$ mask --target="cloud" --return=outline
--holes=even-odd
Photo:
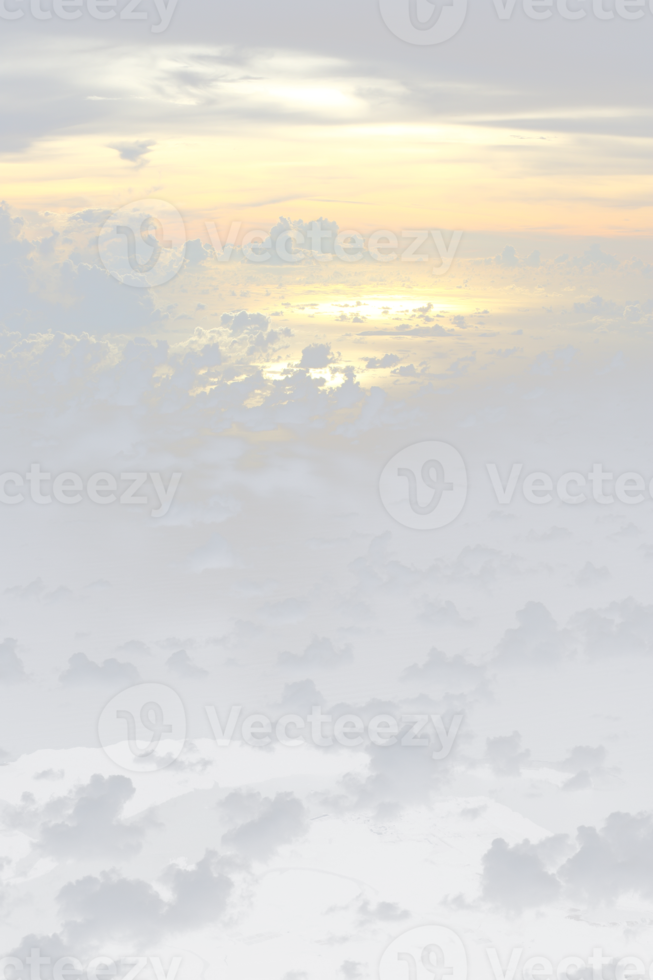
[[[260,640],[265,634],[265,627],[260,626],[249,619],[237,619],[234,623],[234,627],[232,631],[222,636],[213,636],[206,640],[207,646],[222,647],[226,649],[239,650],[243,650],[256,640]]]
[[[44,769],[39,772],[35,772],[32,778],[35,783],[57,783],[62,779],[66,778],[66,769]]]
[[[557,524],[553,524],[548,531],[543,531],[540,535],[532,527],[523,540],[531,544],[554,544],[560,541],[567,541],[574,536],[573,531],[570,531],[568,527],[558,527]]]
[[[73,655],[69,658],[69,666],[60,676],[61,683],[66,686],[112,686],[135,684],[140,678],[138,671],[130,662],[120,662],[114,658],[109,658],[98,664],[90,660],[85,654],[80,652]]]
[[[197,572],[198,574],[208,568],[231,568],[235,565],[242,565],[242,561],[239,555],[222,535],[215,530],[207,542],[188,554],[184,563],[189,572]]]
[[[309,827],[305,809],[300,800],[291,793],[279,793],[273,798],[264,798],[258,793],[240,793],[230,794],[223,803],[223,808],[230,817],[248,817],[243,822],[223,835],[222,841],[224,845],[232,848],[249,861],[253,860],[264,861],[270,858],[280,847],[294,842],[305,834]]]
[[[570,625],[580,636],[582,647],[589,658],[599,658],[621,656],[625,654],[647,654],[653,650],[653,606],[640,603],[631,596],[603,607],[586,609],[578,612],[570,619]]]
[[[146,162],[144,158],[149,152],[152,147],[156,145],[156,141],[148,140],[138,140],[134,141],[128,141],[109,144],[109,148],[114,149],[118,152],[121,159],[134,163],[141,166]]]
[[[484,677],[484,672],[482,668],[468,662],[460,655],[449,656],[434,647],[428,653],[425,662],[421,664],[414,664],[404,669],[401,676],[405,680],[412,680],[430,684],[435,683],[444,690],[461,690],[480,683]]]
[[[422,628],[428,630],[442,630],[447,629],[462,630],[471,629],[478,624],[478,619],[463,619],[451,599],[442,600],[439,596],[433,601],[429,600],[426,596],[422,596],[421,602],[422,610],[415,618]]]
[[[363,921],[376,923],[383,922],[397,922],[410,918],[410,913],[394,902],[382,901],[373,906],[368,900],[363,900],[359,907],[359,915]]]
[[[624,357],[624,353],[622,350],[618,350],[603,366],[602,368],[596,368],[593,374],[609,374],[610,371],[617,371],[626,366],[630,358]]]
[[[427,584],[439,589],[443,585],[461,585],[490,594],[494,588],[503,582],[521,578],[522,574],[520,564],[524,559],[514,554],[509,555],[502,551],[483,544],[466,545],[452,563],[438,557],[424,573],[424,579]]]
[[[324,705],[325,701],[324,696],[318,691],[313,680],[307,679],[300,681],[288,683],[284,687],[280,701],[280,707],[285,710],[308,716],[313,706]]]
[[[621,526],[618,531],[615,531],[606,538],[607,541],[635,541],[644,533],[641,528],[629,520],[628,524]]]
[[[157,881],[158,889],[147,882],[123,877],[115,868],[69,882],[60,889],[56,897],[59,916],[63,921],[60,932],[49,936],[25,936],[13,954],[24,958],[33,945],[60,957],[65,951],[84,957],[101,948],[120,946],[137,953],[160,948],[172,937],[201,930],[220,921],[227,913],[234,888],[233,875],[241,871],[234,858],[222,856],[210,849],[194,867],[185,869],[170,864]],[[162,888],[169,897],[162,897]]]
[[[326,794],[320,798],[320,805],[338,814],[367,812],[372,815],[372,819],[380,823],[396,819],[405,807],[416,806],[429,806],[433,795],[442,791],[451,777],[451,756],[444,762],[436,762],[432,757],[432,750],[437,746],[404,746],[399,740],[393,745],[366,745],[364,750],[369,757],[369,775],[363,777],[356,773],[346,773],[338,782],[338,793]]]
[[[602,565],[599,569],[590,561],[586,561],[582,568],[574,575],[574,583],[581,589],[596,589],[605,584],[612,581],[612,576],[607,565]]]
[[[152,652],[146,643],[141,640],[128,640],[115,648],[117,653],[123,653],[128,657],[152,657]]]
[[[361,980],[365,976],[363,964],[357,961],[347,960],[341,964],[339,971],[346,980]]]
[[[568,343],[566,347],[558,347],[550,354],[544,351],[537,355],[528,369],[528,374],[553,374],[561,364],[564,371],[568,371],[576,355],[580,353],[579,349]]]
[[[46,592],[43,598],[43,606],[62,606],[75,601],[75,597],[72,589],[69,589],[67,585],[59,585],[51,592]]]
[[[303,653],[299,654],[285,650],[277,656],[277,669],[283,674],[288,674],[295,677],[306,677],[312,674],[323,674],[344,667],[350,667],[354,662],[354,656],[351,644],[347,643],[342,647],[336,647],[328,636],[318,636],[314,635]]]
[[[256,610],[256,615],[270,626],[281,626],[286,623],[299,623],[309,615],[311,604],[308,599],[297,599],[290,595],[287,599],[283,599],[279,602],[266,602]]]
[[[555,876],[546,871],[537,846],[532,844],[527,840],[511,847],[503,839],[499,838],[493,841],[489,851],[483,856],[482,893],[483,898],[490,903],[501,907],[511,912],[517,912],[551,903],[557,900],[561,891],[561,884]]]
[[[16,651],[17,645],[17,640],[10,638],[5,638],[0,644],[0,680],[8,684],[19,682],[25,680],[26,676],[23,664]]]
[[[312,344],[302,350],[302,355],[299,367],[307,369],[318,369],[328,366],[334,359],[331,349],[329,344]]]
[[[82,860],[99,856],[130,857],[141,850],[147,823],[143,821],[125,823],[120,816],[126,804],[133,798],[135,791],[131,779],[118,775],[106,777],[95,773],[88,783],[73,790],[67,795],[54,798],[40,808],[27,800],[17,807],[8,808],[4,818],[14,827],[36,828],[38,835],[38,849],[55,858]]]
[[[352,438],[360,432],[365,432],[373,426],[381,424],[379,414],[386,400],[386,392],[376,385],[372,385],[369,395],[366,395],[359,416],[352,422],[343,423],[334,430],[334,435],[342,435]]]
[[[607,750],[602,746],[575,746],[564,760],[549,765],[559,770],[572,773],[571,777],[562,787],[563,791],[572,792],[592,788],[594,779],[602,779],[611,772],[605,766],[607,758]]]
[[[39,602],[47,587],[40,575],[26,585],[12,585],[1,594],[8,596],[20,602],[29,602],[32,600]]]
[[[185,650],[179,650],[174,653],[167,659],[166,666],[173,672],[182,678],[193,679],[200,679],[208,676],[209,672],[193,663]]]
[[[519,776],[521,767],[530,760],[530,750],[521,750],[521,734],[515,730],[510,736],[501,736],[487,739],[485,758],[497,775]]]
[[[485,900],[513,912],[549,904],[560,898],[596,904],[618,902],[623,895],[638,895],[647,901],[653,897],[653,814],[646,812],[635,814],[612,812],[601,829],[591,826],[578,827],[574,845],[565,835],[555,835],[533,844],[528,840],[510,847],[503,838],[494,840],[490,849],[483,857],[482,893]],[[550,867],[558,867],[554,874],[550,871]]]
[[[561,664],[572,644],[572,637],[567,629],[559,630],[556,621],[543,603],[531,601],[515,613],[519,626],[515,629],[507,629],[497,645],[493,663],[497,670],[548,670]]]

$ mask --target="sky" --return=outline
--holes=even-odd
[[[11,980],[429,980],[642,980],[653,977],[653,814],[650,691],[653,678],[653,460],[650,437],[650,344],[653,327],[650,58],[653,0],[333,0],[328,4],[168,0],[5,0],[0,5],[0,528],[0,979]]]

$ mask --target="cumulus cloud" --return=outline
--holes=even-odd
[[[325,698],[318,690],[313,680],[308,678],[302,681],[292,682],[285,685],[280,700],[280,707],[290,712],[295,712],[303,715],[308,714],[314,705],[321,705],[325,704]]]
[[[299,623],[309,615],[311,604],[308,599],[296,599],[293,595],[287,599],[283,599],[279,602],[266,602],[256,610],[256,615],[270,626],[281,626],[285,623]]]
[[[26,676],[23,663],[16,651],[18,645],[16,640],[11,638],[5,638],[0,644],[0,679],[6,683],[14,683],[24,680]]]
[[[344,667],[351,667],[354,661],[354,655],[351,643],[346,643],[341,647],[334,646],[333,640],[326,636],[318,636],[314,633],[310,642],[302,654],[298,654],[285,650],[277,656],[277,669],[283,674],[288,674],[295,677],[306,677],[312,674],[323,674]]]
[[[199,679],[207,677],[210,672],[196,665],[191,659],[185,650],[179,650],[170,655],[166,662],[168,669],[182,678],[195,679]]]
[[[478,619],[464,619],[458,611],[455,604],[449,599],[442,600],[439,596],[434,600],[430,600],[425,596],[421,597],[422,610],[415,618],[422,628],[428,630],[442,630],[446,629],[461,630],[472,629],[477,623]]]
[[[582,610],[572,617],[570,624],[580,635],[583,649],[589,657],[594,658],[621,656],[626,653],[637,654],[649,653],[653,648],[653,605],[646,605],[637,601],[632,596],[623,600],[613,602],[606,606]]]
[[[543,603],[530,601],[515,613],[519,626],[515,629],[507,629],[497,646],[493,662],[497,670],[505,670],[548,669],[559,666],[573,645],[571,634],[567,629],[559,630],[556,621]]]
[[[521,749],[521,734],[515,730],[510,736],[501,736],[487,739],[485,758],[497,774],[514,776],[518,775],[522,766],[528,763],[530,756],[530,751]]]
[[[140,679],[138,671],[132,663],[118,661],[114,658],[107,658],[100,665],[91,660],[82,652],[71,655],[68,662],[69,666],[60,676],[60,680],[63,685],[71,687],[78,686],[116,686],[136,683]]]
[[[338,793],[326,794],[320,798],[320,805],[336,813],[355,813],[368,812],[377,823],[396,819],[406,806],[428,806],[433,795],[442,791],[451,777],[451,756],[444,762],[436,762],[432,757],[432,750],[441,746],[404,746],[398,741],[393,745],[366,745],[364,750],[369,757],[368,769],[370,774],[362,777],[356,773],[346,773],[338,783]]]
[[[511,912],[518,912],[524,909],[545,905],[555,901],[560,896],[561,884],[557,878],[546,870],[537,845],[526,840],[511,847],[502,839],[497,839],[492,842],[490,849],[483,857],[482,897],[490,903],[502,907]]]
[[[125,806],[134,795],[135,791],[131,780],[124,776],[104,777],[96,773],[87,784],[76,788],[64,796],[54,798],[41,807],[27,797],[20,806],[7,808],[5,819],[12,827],[25,828],[37,833],[38,848],[54,858],[82,860],[99,856],[129,857],[141,849],[147,825],[145,821],[125,822],[121,815]]]
[[[122,877],[117,871],[103,872],[99,876],[89,875],[64,885],[58,896],[61,911],[66,918],[64,935],[70,944],[79,943],[83,946],[109,940],[135,940],[154,941],[166,935],[198,928],[217,919],[224,913],[234,883],[223,873],[219,857],[212,851],[207,851],[204,857],[193,866],[186,868],[171,866],[162,878],[170,897],[166,897],[149,882],[141,879]]]
[[[611,773],[605,766],[607,758],[607,750],[602,746],[591,747],[587,746],[575,746],[566,758],[552,765],[557,769],[573,774],[561,788],[566,792],[573,792],[593,788],[593,780],[600,779]]]
[[[605,584],[612,581],[612,576],[607,565],[601,565],[600,569],[590,561],[586,561],[582,568],[574,575],[574,583],[581,589],[596,589]]]
[[[305,348],[302,352],[301,360],[299,365],[301,368],[314,369],[322,368],[327,366],[334,360],[334,356],[331,352],[330,344],[322,344],[314,343]]]
[[[301,801],[291,793],[279,793],[273,798],[264,798],[258,793],[237,792],[229,795],[224,801],[222,806],[226,814],[232,819],[243,819],[240,823],[222,836],[222,843],[238,852],[246,860],[266,861],[281,847],[289,844],[302,837],[308,830],[307,814]]]
[[[653,815],[649,812],[634,814],[615,812],[609,815],[601,829],[591,826],[579,826],[574,843],[565,835],[555,835],[534,844],[527,840],[511,846],[503,839],[495,839],[483,858],[482,894],[486,901],[512,912],[548,905],[560,898],[592,904],[613,903],[626,895],[637,895],[648,901],[653,895]]]
[[[146,643],[141,640],[127,640],[126,643],[122,643],[116,647],[116,653],[123,653],[128,657],[152,657],[152,652]]]
[[[463,656],[455,655],[450,657],[434,647],[428,652],[426,661],[421,664],[414,664],[404,669],[402,679],[418,681],[424,683],[434,683],[445,690],[462,690],[478,684],[484,679],[484,669],[468,662]]]
[[[13,585],[6,589],[2,594],[8,596],[12,599],[16,599],[19,602],[28,602],[32,601],[39,602],[41,597],[46,590],[47,586],[39,574],[38,576],[26,585]]]
[[[252,622],[250,619],[235,619],[232,631],[222,636],[211,636],[206,641],[207,646],[222,647],[226,649],[239,650],[243,650],[256,640],[260,640],[265,634],[265,627]]]

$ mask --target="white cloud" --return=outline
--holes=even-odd
[[[10,636],[6,636],[0,645],[0,687],[15,687],[19,684],[26,684],[30,680],[30,676],[26,671],[23,662],[15,651],[19,641]]]
[[[571,636],[568,630],[559,630],[556,621],[543,603],[530,601],[515,613],[519,626],[515,629],[507,629],[496,648],[496,654],[493,662],[498,670],[548,669],[559,666],[572,644]]]
[[[478,619],[464,619],[458,611],[455,604],[449,599],[442,600],[439,596],[431,602],[425,595],[421,598],[422,610],[415,618],[421,627],[428,630],[442,630],[446,629],[463,630],[470,629],[478,623]]]
[[[282,673],[297,677],[305,677],[314,674],[321,674],[344,667],[351,667],[354,661],[354,656],[351,643],[347,643],[342,647],[336,647],[328,636],[318,636],[314,635],[303,653],[299,654],[285,650],[277,656],[277,669]]]
[[[216,808],[228,830],[220,837],[223,848],[234,851],[251,861],[257,861],[264,864],[272,858],[280,848],[304,836],[309,828],[304,804],[291,793],[279,793],[273,798],[251,791],[235,790],[217,804]]]
[[[134,796],[135,790],[131,779],[125,776],[105,776],[95,773],[86,785],[76,787],[64,796],[53,797],[41,806],[37,805],[31,793],[23,793],[20,805],[6,808],[3,817],[5,824],[13,829],[38,833],[33,849],[56,861],[129,861],[141,852],[148,831],[162,827],[152,814],[147,813],[138,819],[126,823],[120,819],[125,804]],[[59,774],[49,770],[39,774],[37,778],[51,780],[60,778]]]
[[[281,626],[285,623],[298,623],[309,615],[311,604],[308,599],[296,599],[293,595],[287,599],[283,599],[279,602],[266,602],[256,610],[256,615],[270,626]]]
[[[122,663],[114,657],[110,657],[98,664],[88,658],[85,653],[79,652],[68,658],[68,667],[59,676],[59,683],[70,691],[120,691],[124,688],[137,683],[141,678],[137,668],[129,662]]]
[[[203,681],[209,676],[209,672],[203,667],[198,667],[187,654],[185,650],[175,650],[166,661],[166,666],[170,672],[180,681]]]
[[[419,684],[422,688],[434,687],[456,693],[466,691],[485,700],[490,700],[491,696],[487,679],[487,667],[472,663],[459,652],[450,657],[435,647],[431,647],[423,664],[412,664],[401,672],[399,679],[402,684]]]
[[[116,647],[116,653],[123,653],[128,657],[152,657],[152,652],[146,643],[141,640],[128,640]]]
[[[515,776],[519,775],[521,768],[530,760],[530,751],[521,749],[521,734],[515,730],[510,736],[498,736],[487,740],[486,747],[486,759],[496,773]]]
[[[653,643],[653,607],[639,602],[631,596],[619,601],[612,602],[606,607],[592,608],[579,611],[572,620],[572,624],[581,636],[585,651],[589,657],[619,656],[625,653],[648,653]]]
[[[581,569],[574,577],[574,581],[579,589],[595,589],[613,580],[608,565],[602,565],[599,569],[590,561],[586,561]]]
[[[195,867],[184,870],[174,865],[168,866],[158,881],[169,891],[168,900],[147,882],[123,877],[115,868],[69,882],[61,888],[56,897],[59,916],[63,921],[60,931],[50,936],[25,936],[12,955],[24,957],[34,945],[54,957],[69,953],[83,957],[105,946],[121,946],[136,954],[159,948],[172,937],[201,930],[220,921],[227,913],[234,886],[232,875],[243,870],[233,858],[221,856],[212,850],[207,850]]]

